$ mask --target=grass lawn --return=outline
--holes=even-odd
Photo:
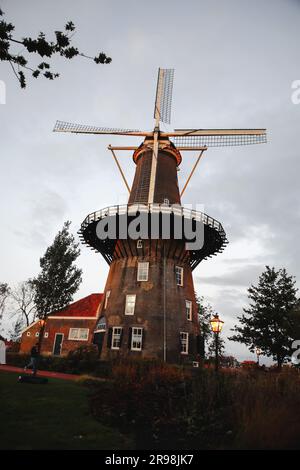
[[[109,450],[118,449],[134,449],[132,441],[115,430],[100,424],[90,414],[88,404],[88,389],[76,383],[57,379],[49,379],[49,383],[45,385],[29,384],[17,382],[18,375],[13,373],[0,372],[0,449],[105,449]]]

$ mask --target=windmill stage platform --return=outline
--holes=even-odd
[[[108,207],[90,214],[85,218],[78,233],[82,242],[96,251],[100,252],[109,265],[114,260],[130,256],[145,256],[147,252],[151,253],[153,247],[157,257],[162,252],[161,248],[164,243],[166,256],[175,256],[177,260],[189,263],[192,270],[204,259],[223,251],[228,242],[221,223],[204,213],[186,208],[179,205],[155,204],[146,205],[142,204],[120,205]],[[137,219],[142,225],[140,233],[141,237],[131,238],[128,226]],[[201,249],[188,249],[188,244],[196,241],[187,235],[192,234],[202,234]],[[99,222],[108,227],[110,223],[114,233],[107,232],[107,236],[100,238],[97,234],[97,226]],[[186,222],[189,226],[189,234],[185,229]],[[183,242],[177,250],[179,240]]]

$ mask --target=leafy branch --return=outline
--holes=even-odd
[[[40,32],[36,38],[26,37],[21,40],[15,39],[13,33],[15,29],[14,25],[1,19],[0,24],[0,61],[5,61],[9,62],[15,75],[22,89],[26,87],[26,71],[29,71],[34,78],[43,77],[52,80],[59,77],[59,73],[53,72],[50,63],[43,61],[37,67],[33,68],[28,65],[28,61],[23,54],[10,52],[12,44],[19,44],[23,46],[29,54],[35,53],[44,58],[50,59],[55,55],[59,55],[67,59],[72,59],[76,56],[80,56],[92,60],[97,64],[108,64],[113,60],[101,51],[96,57],[89,56],[80,51],[72,45],[72,39],[75,32],[75,24],[70,20],[65,26],[63,31],[54,31],[55,37],[54,41],[47,40],[44,33]],[[0,18],[5,16],[3,12],[0,8]]]

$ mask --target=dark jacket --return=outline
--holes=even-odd
[[[38,357],[38,351],[36,346],[33,346],[31,350],[31,357],[36,358]]]

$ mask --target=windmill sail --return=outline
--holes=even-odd
[[[210,147],[233,146],[267,143],[266,130],[264,129],[193,129],[178,129],[173,133],[167,134],[172,140],[176,147],[185,148],[189,148],[203,146]]]
[[[56,132],[85,133],[83,134],[108,134],[141,136],[146,136],[151,133],[136,130],[129,129],[107,128],[94,126],[84,125],[73,123],[61,121],[56,121],[53,131]]]
[[[170,124],[171,119],[171,115],[172,95],[173,89],[174,69],[161,69],[160,67],[158,75],[155,104],[154,113],[154,117],[157,123],[160,121],[165,123]]]

